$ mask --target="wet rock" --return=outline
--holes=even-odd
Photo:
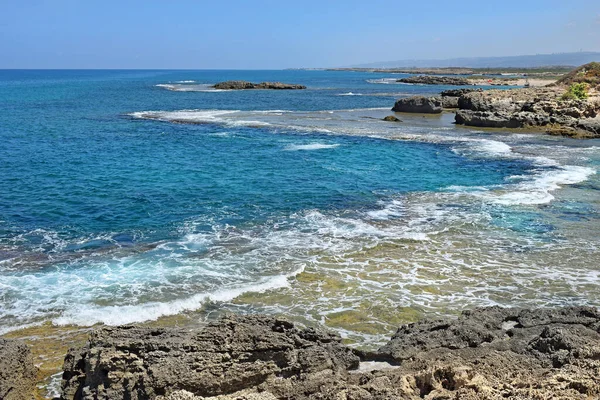
[[[422,75],[420,76],[416,76],[398,79],[397,82],[403,83],[414,84],[439,85],[464,86],[472,84],[467,79],[461,78],[441,76]]]
[[[218,83],[213,86],[215,89],[228,90],[236,90],[259,89],[282,90],[293,90],[306,89],[306,86],[297,84],[289,84],[278,82],[271,82],[253,83],[246,81],[227,81]]]
[[[0,399],[5,400],[29,400],[33,398],[33,394],[35,387],[37,369],[34,365],[31,353],[27,345],[13,340],[0,339]]]
[[[417,113],[427,113],[434,114],[442,112],[442,103],[440,99],[435,97],[413,96],[414,97],[405,98],[397,100],[392,110],[396,112]]]
[[[383,118],[383,121],[392,122],[403,122],[395,116],[390,115]]]

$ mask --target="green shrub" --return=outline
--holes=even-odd
[[[589,85],[583,82],[581,83],[573,83],[563,95],[561,98],[563,100],[583,100],[588,98],[588,93]]]

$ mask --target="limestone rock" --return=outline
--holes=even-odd
[[[35,388],[37,369],[34,365],[31,353],[27,345],[13,340],[0,339],[0,399],[5,400],[29,400],[33,398],[33,392]]]
[[[417,113],[425,113],[436,114],[442,112],[442,103],[440,99],[435,97],[414,96],[397,100],[392,110],[396,112]]]

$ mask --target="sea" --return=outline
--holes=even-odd
[[[437,115],[397,115],[401,122],[383,122],[397,98],[418,94],[433,95],[451,87],[398,84],[401,74],[307,70],[249,71],[84,70],[0,70],[0,335],[40,326],[79,328],[136,323],[199,324],[228,313],[261,313],[285,318],[307,326],[320,324],[339,333],[348,343],[376,349],[402,324],[428,316],[454,316],[467,309],[484,306],[526,307],[600,304],[600,140],[576,140],[533,132],[474,129],[455,125],[452,111]],[[307,85],[307,90],[215,90],[210,85],[232,79],[256,82],[275,81]]]

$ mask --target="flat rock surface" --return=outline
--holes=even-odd
[[[2,339],[0,337],[0,399],[5,400],[27,400],[32,399],[36,381],[37,368],[34,366],[31,353],[28,347],[24,344],[17,341]]]
[[[385,346],[374,352],[362,352],[345,347],[338,336],[319,329],[301,329],[288,322],[264,316],[230,316],[213,323],[201,331],[141,328],[133,326],[100,329],[94,332],[85,348],[71,350],[65,361],[62,399],[133,399],[184,400],[216,399],[227,400],[320,399],[363,400],[388,399],[488,399],[492,400],[509,399],[591,399],[600,397],[600,311],[586,307],[529,310],[492,307],[465,312],[458,319],[428,319],[402,326]]]
[[[414,84],[440,85],[463,86],[471,85],[470,81],[464,78],[450,77],[442,76],[420,75],[422,76],[416,76],[398,79],[397,82],[403,83]]]

